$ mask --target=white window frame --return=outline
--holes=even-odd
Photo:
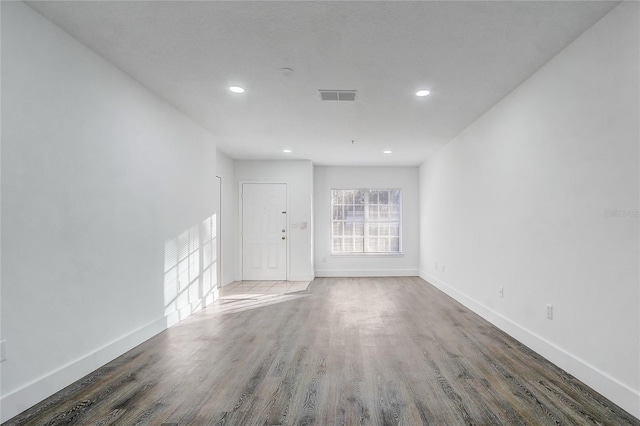
[[[369,188],[331,188],[329,195],[330,200],[329,207],[330,212],[329,219],[329,234],[330,250],[331,256],[335,256],[339,257],[343,256],[352,257],[360,256],[367,257],[403,257],[403,203],[403,190],[400,188],[387,188],[371,187]],[[365,214],[365,223],[367,223],[370,191],[399,191],[400,199],[399,204],[400,212],[400,217],[398,222],[399,230],[398,251],[388,252],[336,252],[333,248],[333,221],[333,191],[360,191],[366,191],[366,195],[364,208]],[[365,235],[364,248],[367,248],[368,229],[365,224]]]

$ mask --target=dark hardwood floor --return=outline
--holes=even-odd
[[[419,278],[338,278],[314,280],[306,292],[238,301],[222,300],[169,329],[6,423],[10,425],[269,425],[523,425],[640,425],[640,421]]]

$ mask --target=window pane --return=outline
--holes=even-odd
[[[344,225],[344,236],[353,236],[353,223],[347,222]]]
[[[336,220],[344,220],[343,207],[339,205],[333,207],[333,219]]]
[[[378,191],[374,190],[371,190],[369,196],[369,203],[372,204],[377,204],[378,202]]]
[[[345,218],[346,220],[353,221],[355,216],[354,209],[355,207],[351,205],[346,205],[345,207],[344,205]]]
[[[393,238],[390,238],[390,251],[394,252],[398,252],[400,251],[399,242],[399,238],[395,237],[391,237]]]
[[[353,204],[353,199],[354,199],[353,195],[353,191],[345,191],[344,194],[344,198],[343,203],[346,204]]]
[[[333,204],[343,204],[343,200],[342,191],[340,190],[332,190],[332,194]]]
[[[368,227],[369,232],[369,236],[377,236],[378,234],[378,224],[376,223],[370,223]]]
[[[400,219],[400,207],[397,205],[393,205],[389,207],[389,218],[390,220],[399,221]]]
[[[379,213],[379,219],[382,220],[388,220],[389,218],[389,207],[386,205],[382,205],[378,207]]]
[[[365,219],[365,213],[364,206],[360,206],[356,205],[354,208],[354,220],[360,221],[364,221]]]
[[[369,214],[368,219],[371,220],[377,220],[379,219],[378,206],[370,206],[369,209]]]
[[[360,222],[361,223],[354,223],[354,235],[357,236],[364,236],[364,223]]]
[[[342,240],[343,239],[334,237],[333,242],[333,251],[336,252],[342,252]]]
[[[389,228],[388,224],[382,223],[380,224],[378,224],[378,235],[383,236],[388,236],[389,234]]]
[[[333,222],[333,235],[336,236],[342,236],[343,234],[343,222]]]
[[[388,191],[379,191],[379,196],[378,203],[381,204],[389,204],[389,195]]]
[[[354,241],[354,252],[356,252],[360,253],[364,252],[364,238],[355,238]]]
[[[368,241],[368,251],[373,252],[378,252],[378,238],[376,237],[370,237]]]
[[[365,195],[366,191],[362,190],[358,190],[360,191],[357,191],[354,197],[354,204],[359,205],[364,205],[365,203]]]
[[[392,204],[400,206],[401,202],[401,191],[399,190],[394,190],[392,191],[391,192],[391,203],[389,204]]]
[[[351,238],[344,238],[343,243],[343,251],[345,252],[352,253],[354,250],[354,240]]]
[[[400,228],[398,223],[391,223],[389,226],[389,235],[395,237],[399,237],[400,235]]]

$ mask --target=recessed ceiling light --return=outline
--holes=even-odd
[[[385,154],[390,154],[393,152],[390,150],[386,150],[382,152]]]
[[[284,68],[280,68],[279,71],[283,76],[287,77],[291,76],[294,72],[295,71],[291,68],[287,67],[282,67]]]
[[[421,89],[416,92],[416,96],[422,97],[426,96],[430,94],[430,92],[429,90]]]
[[[241,87],[237,86],[233,86],[229,87],[229,90],[234,93],[239,94],[244,93],[245,91],[245,89]]]
[[[283,149],[283,153],[291,153],[292,151],[293,150],[287,149]]]

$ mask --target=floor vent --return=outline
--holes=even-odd
[[[357,90],[319,90],[319,92],[323,101],[355,101],[356,94]]]

